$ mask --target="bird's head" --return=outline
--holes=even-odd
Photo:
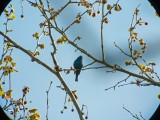
[[[80,56],[76,59],[81,60],[84,58],[81,56]]]

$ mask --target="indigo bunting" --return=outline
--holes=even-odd
[[[74,67],[74,69],[76,69],[74,73],[76,74],[75,81],[78,82],[78,76],[80,73],[83,66],[82,62],[82,58],[84,57],[80,56],[74,61],[73,65]]]

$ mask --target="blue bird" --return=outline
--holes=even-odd
[[[75,71],[74,73],[76,74],[75,81],[78,82],[78,76],[80,73],[83,66],[82,61],[83,57],[81,56],[79,56],[74,62],[73,64]]]

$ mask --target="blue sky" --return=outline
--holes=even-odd
[[[119,81],[128,76],[123,73],[106,73],[104,69],[102,70],[88,70],[82,71],[79,77],[79,82],[75,83],[74,79],[75,77],[72,71],[68,76],[62,72],[62,75],[71,90],[77,90],[78,102],[80,106],[83,104],[87,105],[89,114],[89,120],[107,120],[105,119],[114,120],[135,120],[132,116],[123,109],[123,105],[133,113],[138,114],[140,111],[146,120],[149,119],[159,104],[157,96],[159,93],[159,87],[140,87],[132,85],[121,87],[115,90],[104,91],[105,89],[114,85]],[[144,38],[148,46],[147,51],[144,56],[147,61],[155,61],[157,65],[157,72],[159,69],[159,63],[160,59],[159,54],[160,50],[159,45],[159,40],[160,36],[159,32],[160,18],[155,17],[154,10],[146,0],[120,0],[119,4],[123,7],[121,12],[113,12],[108,18],[110,23],[104,27],[105,49],[106,60],[113,64],[118,63],[120,66],[125,67],[124,62],[128,58],[121,53],[113,44],[115,42],[122,48],[127,51],[127,42],[129,35],[128,29],[130,25],[134,9],[140,4],[140,15],[144,21],[148,21],[148,26],[144,26],[137,29],[140,37]],[[46,108],[46,91],[48,88],[50,81],[53,81],[49,97],[49,120],[79,120],[77,112],[71,112],[72,104],[67,102],[67,108],[62,115],[60,112],[63,108],[65,93],[56,87],[60,84],[59,80],[52,74],[36,63],[31,61],[29,57],[20,51],[15,49],[13,52],[14,59],[17,63],[17,67],[19,72],[12,75],[13,82],[12,80],[13,97],[17,99],[22,96],[22,92],[23,86],[30,86],[30,92],[27,99],[33,102],[28,106],[31,108],[37,108],[41,115],[41,120],[45,120]],[[16,19],[10,23],[9,28],[14,29],[14,32],[8,35],[19,44],[29,50],[33,51],[36,45],[36,41],[32,36],[33,33],[42,31],[39,28],[39,23],[44,20],[39,11],[29,5],[25,1],[24,10],[24,19],[20,19],[21,12],[20,14],[21,9],[19,1],[13,1],[12,3],[15,8]],[[67,33],[71,40],[79,36],[83,37],[77,44],[95,56],[100,59],[100,24],[99,22],[101,17],[92,18],[85,15],[80,25],[73,26]],[[62,68],[69,68],[73,65],[73,61],[81,54],[83,57],[83,64],[85,65],[93,61],[79,51],[75,52],[75,48],[67,44],[57,45],[58,49],[57,55],[56,55],[58,63]],[[58,24],[62,27],[68,26],[76,16],[79,11],[84,11],[85,9],[76,5],[72,5],[65,10],[57,20]],[[50,41],[47,37],[42,37],[40,42],[45,44],[46,48],[44,50],[40,50],[41,54],[38,58],[47,63],[48,65],[53,66],[50,54],[51,50]],[[56,0],[51,2],[51,5],[57,9],[59,9],[65,2],[65,0],[60,1]],[[5,18],[3,14],[0,19],[0,30],[4,31],[4,26]],[[53,31],[53,36],[55,40],[61,36]],[[137,70],[131,67],[127,67],[128,70],[138,72]],[[109,4],[116,1],[108,0]],[[132,78],[127,81],[134,80]],[[5,87],[8,88],[7,84]],[[1,41],[0,44],[2,46]]]

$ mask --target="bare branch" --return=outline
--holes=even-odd
[[[82,67],[84,68],[91,65],[95,63],[95,61],[91,62],[91,63],[84,66]]]
[[[101,25],[101,47],[102,57],[102,61],[105,61],[105,58],[104,53],[105,55],[104,50],[104,43],[103,36],[104,38],[103,33],[103,25],[104,21],[103,23],[104,15],[104,4],[102,4],[102,12]]]
[[[105,15],[102,16],[105,17],[109,14],[110,14],[112,9],[117,5],[120,0],[117,0],[117,1],[110,9]]]
[[[116,82],[118,83],[113,86],[106,89],[104,90],[106,91],[110,89],[114,88],[115,91],[116,85],[117,87],[120,83],[125,82],[126,82],[127,79],[129,79],[130,75],[128,76],[124,79],[118,82]]]
[[[138,120],[141,120],[136,113],[135,116],[132,112],[123,106],[123,109],[127,111],[129,113],[130,113],[132,117]],[[140,111],[140,117],[144,120],[145,120],[142,116]]]
[[[117,45],[116,44],[114,41],[115,48],[116,47],[124,54],[129,57],[131,57],[131,55],[130,55],[125,52]]]
[[[66,90],[68,94],[71,98],[73,102],[73,103],[75,106],[79,115],[80,120],[83,120],[82,112],[81,111],[78,104],[75,99],[71,91],[67,85],[64,81],[59,72],[60,71],[56,71],[51,68],[46,64],[40,60],[33,56],[33,54],[29,51],[25,49],[16,43],[2,32],[0,30],[0,34],[4,37],[10,42],[17,48],[24,52],[25,53],[32,58],[32,60],[36,62],[44,67],[52,73],[56,75],[59,79],[61,83],[62,83]]]
[[[46,91],[47,95],[47,109],[46,116],[46,120],[48,120],[48,115],[49,103],[49,95],[48,97],[52,83],[52,82],[51,80],[49,87],[50,88]]]

